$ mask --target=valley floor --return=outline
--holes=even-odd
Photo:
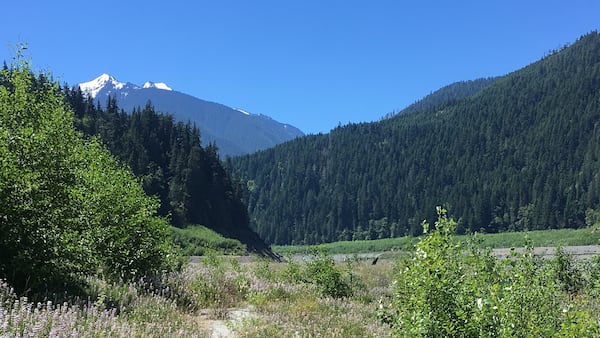
[[[332,256],[319,254],[301,259],[278,263],[253,257],[221,257],[211,256],[194,258],[185,271],[168,276],[161,286],[140,283],[128,285],[91,281],[99,297],[85,306],[48,303],[34,303],[22,298],[17,299],[6,284],[0,285],[0,336],[65,336],[76,335],[80,337],[110,336],[119,337],[137,336],[154,337],[392,337],[396,332],[378,316],[383,304],[394,298],[393,280],[398,276],[399,261],[407,255],[390,257],[380,253],[341,256]],[[575,307],[593,316],[600,323],[596,309],[600,309],[599,284],[594,284],[589,291],[583,291],[574,298],[564,298],[579,302]],[[600,246],[575,246],[563,248],[571,257],[584,258],[599,254]],[[555,253],[554,248],[536,248],[535,254],[545,257]],[[510,249],[495,249],[494,254],[502,259],[509,255]],[[380,258],[374,265],[374,257]],[[592,276],[584,271],[586,278]]]

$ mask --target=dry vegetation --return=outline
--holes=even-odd
[[[104,336],[119,337],[206,337],[218,331],[245,337],[321,336],[338,337],[383,337],[391,335],[389,326],[380,322],[376,316],[377,301],[390,290],[390,263],[384,261],[375,266],[368,262],[353,261],[335,265],[327,256],[319,255],[312,262],[320,262],[317,267],[311,262],[295,263],[278,263],[256,259],[252,262],[240,263],[235,259],[207,256],[198,264],[190,264],[185,271],[166,276],[163,281],[141,281],[129,284],[110,284],[92,279],[90,292],[96,296],[88,299],[70,298],[68,302],[55,301],[33,302],[25,298],[18,298],[7,283],[0,284],[0,336],[67,336],[90,337]],[[329,288],[323,288],[329,277],[332,283]],[[340,289],[346,290],[344,296],[335,294]]]
[[[456,223],[442,215],[431,232],[417,244],[415,252],[391,260],[381,259],[374,265],[371,260],[351,259],[336,263],[330,255],[315,251],[300,261],[289,259],[283,263],[257,259],[250,260],[209,255],[177,272],[153,280],[143,279],[135,283],[110,283],[93,277],[88,280],[87,298],[52,294],[54,298],[36,302],[18,297],[7,283],[0,283],[0,337],[57,336],[97,337],[341,337],[508,337],[523,336],[560,337],[597,337],[600,333],[600,257],[578,261],[560,248],[553,259],[536,259],[529,247],[523,252],[512,252],[510,257],[499,259],[476,246],[453,241],[451,234]]]

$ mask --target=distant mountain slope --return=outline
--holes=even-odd
[[[339,240],[392,237],[406,234],[419,235],[423,219],[435,220],[435,205],[445,205],[454,217],[460,220],[459,231],[499,231],[583,226],[590,209],[600,209],[600,62],[600,35],[595,31],[581,38],[574,44],[520,70],[500,78],[464,97],[430,105],[374,123],[353,124],[335,129],[329,134],[304,137],[255,154],[234,159],[234,167],[246,182],[250,217],[259,234],[270,243],[315,243]]]
[[[149,100],[157,111],[173,114],[176,120],[185,122],[190,121],[199,127],[203,144],[213,143],[217,144],[220,154],[232,156],[251,153],[304,135],[300,130],[290,125],[280,123],[264,115],[251,114],[239,109],[234,109],[221,104],[207,101],[173,90],[164,83],[146,82],[142,87],[126,82],[120,82],[108,74],[104,74],[91,81],[79,84],[80,89],[105,106],[109,96],[115,97],[120,108],[130,113],[135,107],[144,107]]]

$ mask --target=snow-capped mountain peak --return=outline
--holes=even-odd
[[[95,98],[99,91],[108,85],[112,85],[113,89],[122,89],[126,84],[122,82],[117,81],[114,77],[108,74],[104,73],[93,80],[79,84],[80,90],[93,98]]]
[[[165,90],[172,91],[172,87],[171,89],[166,83],[160,82],[156,82],[146,81],[148,82],[144,83],[143,88],[153,88]]]
[[[120,94],[126,96],[127,96],[129,90],[137,90],[143,88],[152,88],[170,91],[173,90],[166,83],[160,82],[154,82],[148,81],[141,87],[128,82],[127,83],[118,81],[112,76],[106,73],[104,73],[91,81],[80,83],[79,87],[84,94],[96,99],[98,96],[111,95],[117,91],[126,91]]]
[[[109,74],[102,74],[93,80],[78,84],[79,88],[86,97],[92,99],[95,104],[108,106],[115,100],[120,111],[131,112],[138,108],[143,107],[150,102],[156,112],[168,114],[173,117],[174,121],[186,123],[192,121],[198,128],[204,144],[214,143],[219,145],[219,153],[223,156],[233,156],[251,153],[268,148],[285,141],[304,135],[299,129],[278,122],[264,115],[253,113],[241,108],[236,109],[222,104],[208,101],[172,89],[165,82],[146,82],[141,85],[137,85],[130,82],[120,82]]]

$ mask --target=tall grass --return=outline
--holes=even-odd
[[[497,260],[486,255],[485,250],[475,249],[473,255],[465,254],[461,237],[441,241],[434,236],[397,260],[380,259],[375,266],[370,261],[350,260],[335,263],[328,255],[317,253],[308,260],[280,263],[256,258],[250,262],[208,254],[197,263],[189,264],[183,271],[166,274],[159,280],[140,280],[135,283],[113,283],[94,278],[88,280],[88,298],[80,299],[65,297],[70,303],[35,301],[20,297],[4,282],[0,280],[0,337],[33,336],[122,337],[208,337],[212,335],[215,321],[230,328],[232,337],[388,337],[431,328],[441,323],[451,337],[451,332],[484,333],[492,324],[497,332],[513,332],[511,325],[519,325],[525,333],[530,323],[557,323],[547,326],[552,330],[577,336],[599,333],[600,313],[600,258],[577,262],[560,250],[556,259],[542,262],[525,253],[507,259]],[[411,320],[414,316],[430,321],[423,325]],[[436,311],[422,311],[424,304]],[[547,238],[555,238],[556,233],[550,233]],[[234,318],[243,312],[243,318]]]
[[[107,306],[110,302],[104,297],[71,303],[56,304],[50,301],[42,302],[33,302],[24,297],[17,297],[9,286],[5,282],[0,282],[0,336],[5,337],[206,337],[210,333],[204,328],[198,327],[181,308],[177,305],[175,300],[154,293],[140,292],[137,285],[126,285],[112,286],[117,288],[114,293],[128,298],[127,304],[116,307]]]
[[[241,337],[288,337],[299,336],[356,337],[389,337],[390,329],[376,318],[376,301],[388,291],[390,265],[386,261],[377,266],[359,262],[335,263],[324,255],[311,262],[282,263],[260,260],[241,264],[237,260],[208,255],[199,264],[190,264],[185,271],[166,276],[160,281],[140,281],[134,284],[110,283],[95,279],[90,280],[90,299],[68,303],[33,302],[25,298],[18,298],[6,283],[0,284],[0,337],[22,336],[133,337],[209,337],[212,333],[212,322],[223,320]],[[241,309],[249,314],[245,319],[233,320],[231,315]]]

